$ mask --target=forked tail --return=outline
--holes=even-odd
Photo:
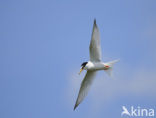
[[[105,64],[110,67],[106,70],[105,71],[111,78],[112,76],[112,72],[114,64],[118,62],[120,60],[118,59],[116,60],[115,60],[105,63]]]

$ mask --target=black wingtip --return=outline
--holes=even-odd
[[[75,112],[75,108],[76,109],[78,105],[75,104],[73,111],[74,110]]]
[[[96,19],[94,19],[94,24],[96,24]]]
[[[73,110],[76,111],[74,110],[78,107],[79,103],[77,103],[77,100]]]
[[[94,25],[92,26],[97,27],[96,20],[95,18],[94,21]]]

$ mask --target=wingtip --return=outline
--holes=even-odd
[[[75,111],[75,110],[78,106],[79,104],[77,100],[76,102],[73,110]]]
[[[75,109],[76,109],[78,105],[76,103],[73,110],[75,111]]]
[[[95,18],[94,21],[94,27],[97,27],[96,20]]]
[[[94,19],[94,24],[96,24],[96,19]]]

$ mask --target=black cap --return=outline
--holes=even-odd
[[[85,67],[88,62],[84,62],[80,65],[83,67]]]

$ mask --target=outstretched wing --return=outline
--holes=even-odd
[[[93,62],[97,61],[101,61],[101,50],[100,39],[100,35],[99,30],[96,23],[96,20],[94,20],[93,31],[92,32],[92,36],[89,49],[90,49],[90,61],[95,61]]]
[[[81,84],[81,86],[79,92],[78,97],[76,101],[76,103],[74,107],[74,111],[75,110],[77,106],[81,103],[87,94],[88,92],[93,79],[96,73],[96,71],[87,71],[87,72]]]

